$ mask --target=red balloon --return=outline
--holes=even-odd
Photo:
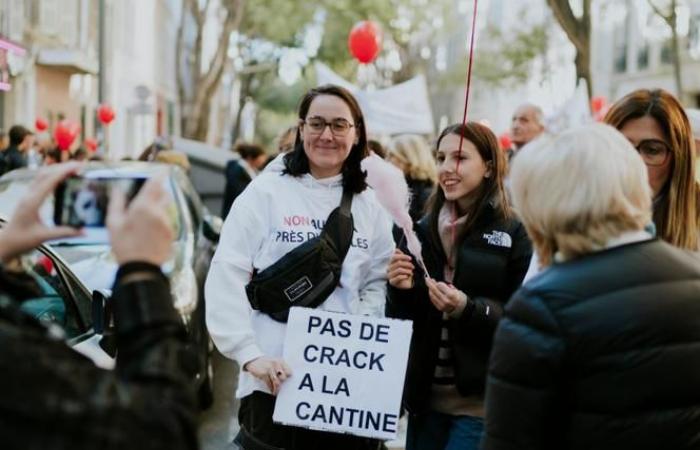
[[[48,127],[48,123],[45,119],[41,118],[36,118],[35,122],[35,126],[36,130],[40,132],[45,131]]]
[[[54,138],[59,148],[64,151],[69,149],[76,138],[80,131],[80,127],[77,123],[67,120],[63,120],[57,124],[54,130]]]
[[[46,274],[50,275],[53,274],[54,270],[54,266],[52,260],[48,257],[44,255],[43,255],[38,259],[37,264],[40,265],[45,270]]]
[[[85,146],[89,151],[94,152],[97,150],[98,144],[97,140],[93,138],[86,138],[83,142]]]
[[[348,46],[351,53],[360,63],[366,64],[372,62],[378,55],[381,49],[382,34],[380,29],[373,21],[360,21],[352,29],[348,37]]]
[[[113,121],[115,117],[115,112],[112,107],[105,103],[104,103],[99,106],[97,110],[98,118],[102,124],[107,125]]]
[[[499,143],[502,150],[506,150],[511,148],[512,146],[512,142],[508,132],[504,132],[506,133],[502,133],[499,137]]]
[[[591,109],[593,113],[597,113],[601,111],[607,104],[607,99],[603,96],[593,96],[590,101]]]

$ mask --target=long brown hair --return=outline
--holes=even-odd
[[[677,247],[698,251],[698,233],[700,229],[700,186],[695,179],[695,146],[689,121],[683,108],[675,97],[667,91],[660,89],[651,90],[639,89],[627,95],[614,104],[606,115],[604,121],[620,130],[628,121],[648,116],[656,120],[670,145],[672,157],[669,180],[660,193],[659,201],[655,203],[654,220],[658,234],[666,241]]]
[[[369,155],[366,130],[363,114],[355,97],[347,90],[339,86],[329,84],[310,89],[302,99],[298,111],[300,121],[305,120],[312,101],[319,95],[329,95],[337,97],[344,101],[350,109],[353,119],[358,138],[357,143],[352,146],[350,153],[344,162],[341,170],[343,177],[343,187],[354,193],[360,193],[367,187],[366,180],[366,174],[361,170],[360,161]],[[283,173],[297,177],[309,172],[309,162],[301,138],[301,127],[297,126],[294,150],[284,156],[285,169]]]
[[[504,181],[507,170],[507,161],[504,153],[500,150],[497,138],[489,128],[476,122],[469,122],[464,125],[460,124],[451,125],[443,130],[437,140],[435,149],[439,148],[442,139],[451,134],[463,137],[465,141],[471,142],[476,148],[484,162],[490,166],[492,175],[484,179],[479,187],[479,195],[477,201],[472,206],[463,229],[469,230],[481,215],[485,208],[489,207],[489,203],[493,202],[498,217],[505,218],[510,217],[511,212],[508,198],[505,191]],[[434,237],[438,237],[438,220],[439,214],[445,202],[445,195],[439,184],[428,205],[428,210],[430,227]]]

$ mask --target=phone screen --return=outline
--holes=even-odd
[[[70,177],[60,184],[55,192],[54,211],[54,221],[56,225],[66,225],[76,227],[105,227],[110,196],[113,188],[117,188],[124,192],[128,202],[134,197],[145,182],[146,178],[96,178]]]

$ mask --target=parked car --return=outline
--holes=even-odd
[[[24,301],[21,306],[22,310],[44,323],[61,327],[59,333],[64,334],[67,343],[78,351],[91,358],[98,366],[109,369],[114,368],[114,353],[110,350],[109,339],[104,339],[104,326],[95,327],[96,322],[103,326],[106,320],[105,297],[103,293],[95,292],[94,299],[87,287],[83,284],[60,257],[46,245],[41,245],[21,257],[21,262],[24,269],[36,282],[41,291],[41,295]],[[0,219],[0,228],[4,227],[5,222]]]
[[[206,328],[203,297],[205,279],[218,239],[221,226],[221,219],[208,213],[184,172],[177,166],[154,163],[133,162],[103,163],[91,162],[84,167],[83,176],[92,177],[149,178],[159,173],[165,173],[164,186],[172,200],[169,213],[176,236],[174,241],[171,259],[163,265],[163,271],[169,277],[175,306],[188,330],[191,344],[197,347],[199,357],[197,373],[194,382],[197,387],[201,406],[206,409],[213,401],[213,378],[211,354],[213,347]],[[118,266],[111,252],[105,228],[86,228],[84,236],[49,242],[50,247],[64,261],[75,276],[93,295],[88,297],[92,302],[92,297],[109,296]],[[0,180],[0,217],[10,217],[17,203],[24,195],[36,173],[36,169],[22,169],[7,173]],[[41,207],[40,214],[47,222],[53,221],[53,197]]]

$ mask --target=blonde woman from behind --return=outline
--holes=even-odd
[[[694,253],[653,238],[643,229],[651,218],[651,195],[645,163],[626,138],[610,126],[596,124],[564,133],[552,141],[525,147],[511,167],[512,199],[546,270],[519,289],[511,298],[494,337],[486,389],[486,432],[481,448],[505,450],[621,449],[697,448],[700,426],[700,398],[697,387],[700,362],[700,301],[700,258]]]

